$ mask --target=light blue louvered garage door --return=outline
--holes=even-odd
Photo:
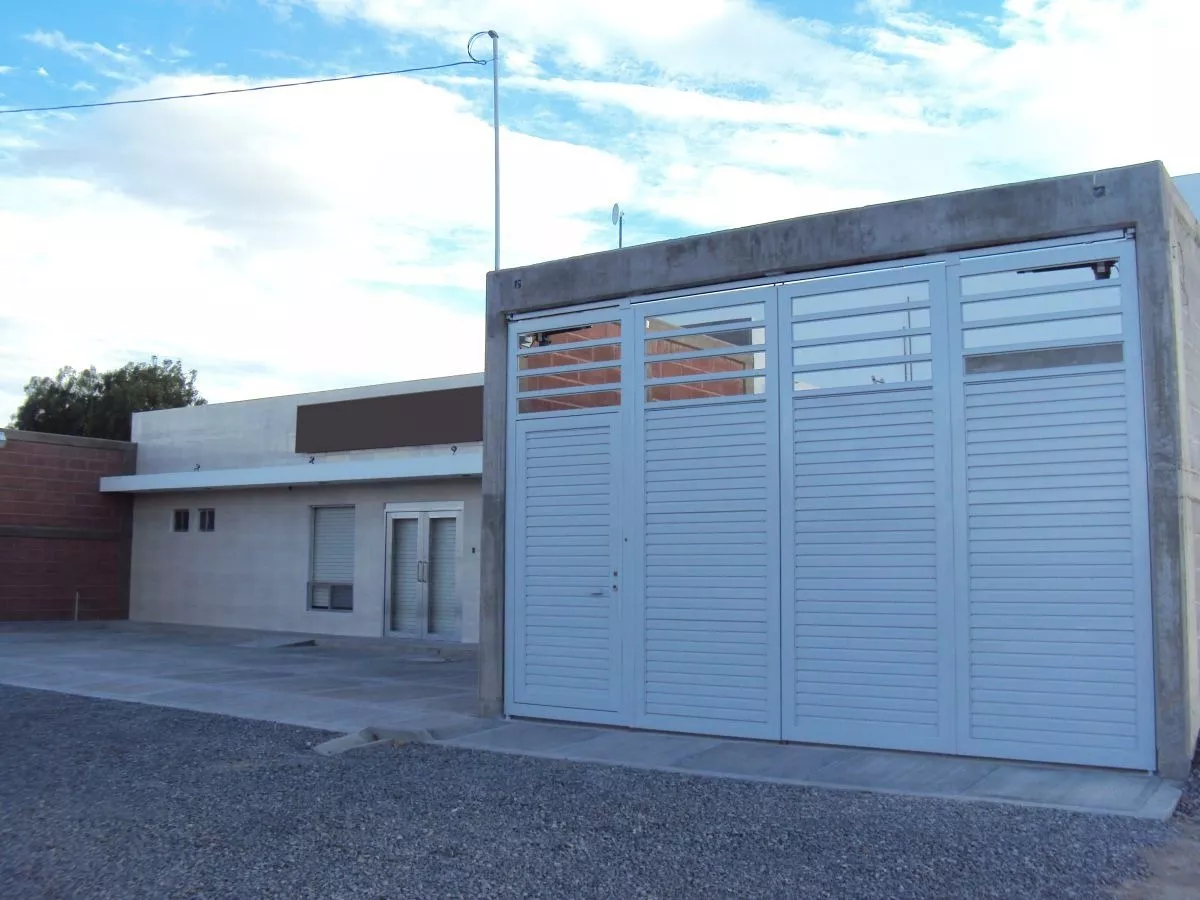
[[[1145,440],[1132,240],[1107,239],[845,272],[513,323],[508,501],[506,708],[515,714],[699,733],[1144,769],[1154,768]]]

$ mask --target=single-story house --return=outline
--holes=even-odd
[[[468,375],[134,414],[131,437],[137,448],[135,474],[102,478],[101,491],[133,495],[133,526],[129,608],[130,620],[355,636],[397,635],[409,638],[474,643],[478,637],[482,375]]]

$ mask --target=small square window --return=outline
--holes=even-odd
[[[188,532],[190,525],[190,511],[187,509],[175,509],[173,515],[173,532]]]
[[[211,532],[215,531],[215,509],[209,508],[199,510],[199,532]]]

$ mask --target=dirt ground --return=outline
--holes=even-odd
[[[1198,900],[1200,896],[1200,748],[1193,762],[1192,774],[1184,790],[1174,821],[1178,836],[1167,844],[1147,851],[1144,857],[1151,873],[1148,878],[1128,882],[1117,890],[1114,895],[1119,900]]]
[[[1179,823],[1179,838],[1161,847],[1154,848],[1146,852],[1146,861],[1150,869],[1149,877],[1126,883],[1115,892],[1114,896],[1120,900],[1197,900],[1200,896],[1200,823],[1192,822]]]

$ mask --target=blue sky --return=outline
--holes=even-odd
[[[616,238],[607,216],[614,200],[627,209],[626,237],[637,242],[894,199],[1158,158],[1177,173],[1200,169],[1200,126],[1179,113],[1200,7],[1168,0],[865,0],[845,2],[738,0],[121,0],[46,0],[17,4],[0,20],[0,107],[51,105],[204,90],[451,61],[473,31],[493,27],[503,34],[504,264],[510,265],[607,248]],[[471,371],[482,367],[482,284],[491,259],[490,81],[487,69],[74,113],[0,115],[0,419],[16,406],[25,380],[65,365],[106,367],[157,354],[197,367],[205,394],[218,400]]]

